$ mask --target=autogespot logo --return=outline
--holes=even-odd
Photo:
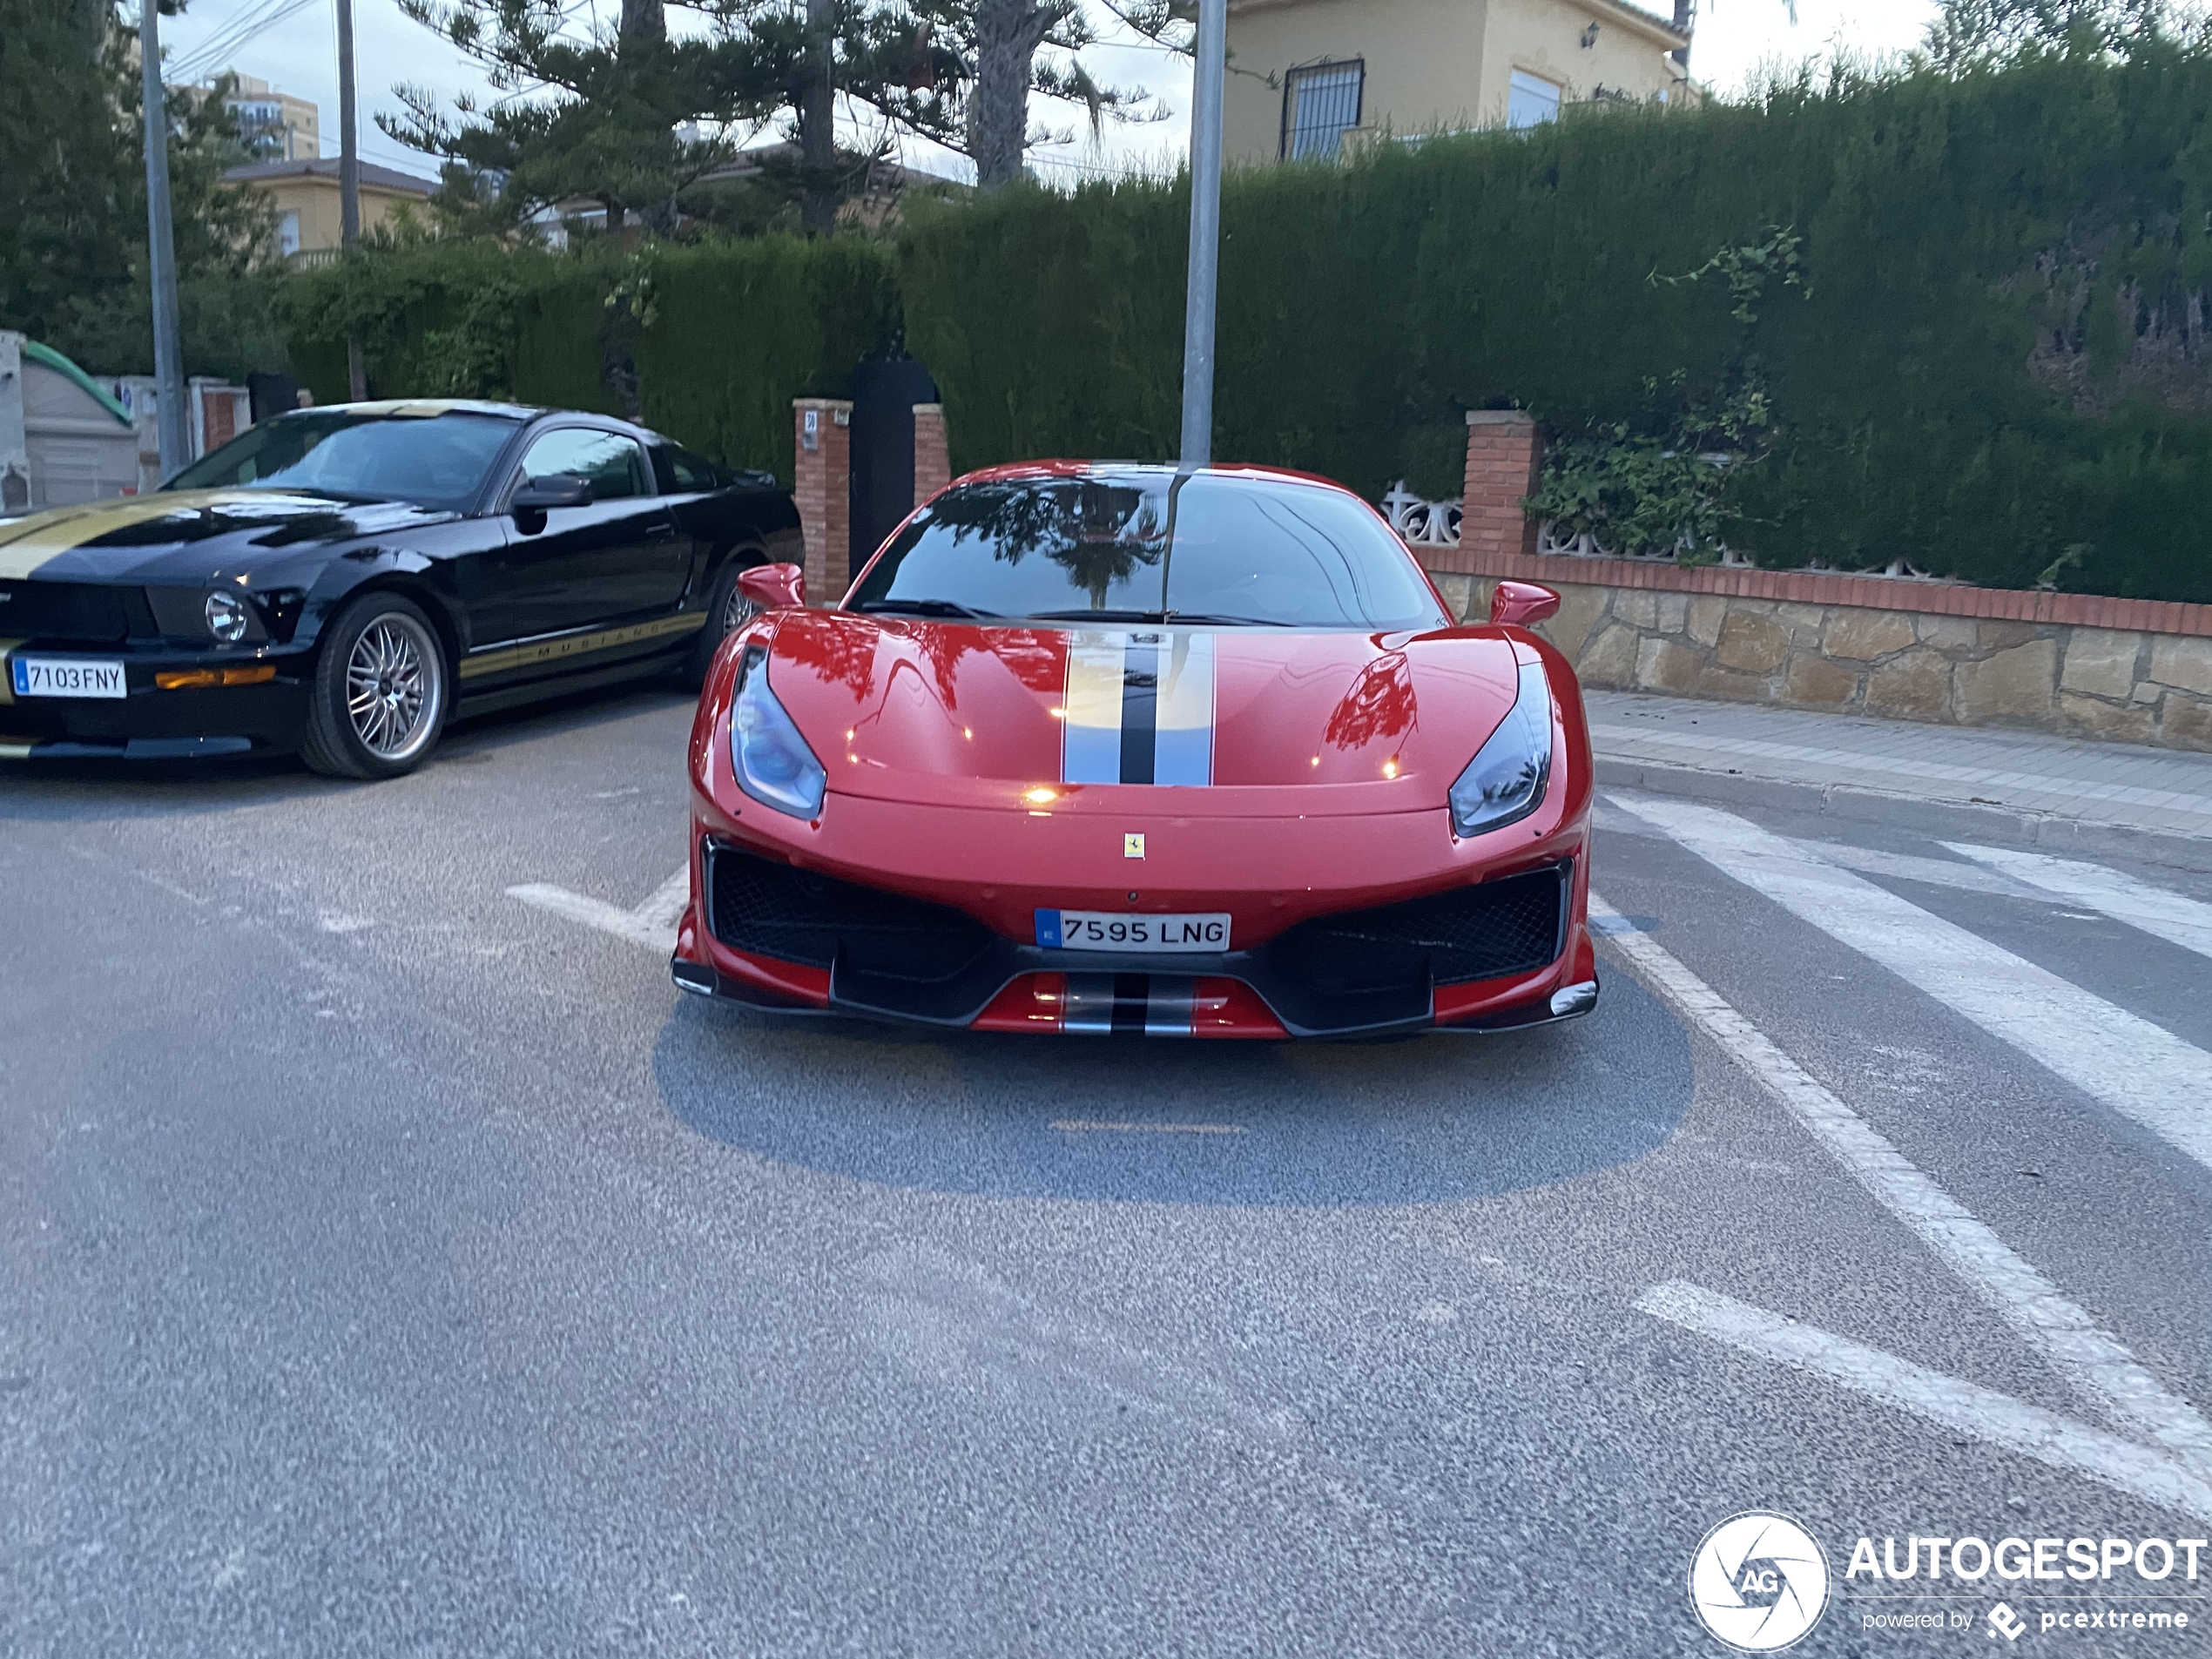
[[[1790,1647],[1813,1629],[1829,1600],[1830,1570],[1824,1551],[1803,1527],[1785,1515],[1752,1511],[1723,1521],[1706,1535],[1693,1557],[1689,1575],[1689,1600],[1708,1632],[1730,1647],[1746,1652],[1773,1652]]]

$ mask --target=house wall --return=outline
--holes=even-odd
[[[1511,71],[1520,69],[1563,86],[1563,102],[1592,98],[1601,86],[1610,91],[1624,91],[1639,99],[1677,95],[1684,84],[1667,58],[1668,37],[1639,25],[1616,8],[1561,3],[1561,0],[1488,0],[1477,105],[1488,125],[1504,121]],[[1581,37],[1594,22],[1598,34],[1589,47],[1581,45]]]
[[[1361,130],[1399,134],[1504,124],[1510,71],[1519,67],[1563,85],[1565,102],[1590,98],[1600,85],[1643,98],[1677,93],[1683,84],[1665,57],[1670,37],[1605,0],[1246,0],[1231,6],[1228,36],[1231,66],[1224,97],[1224,157],[1231,164],[1266,165],[1279,158],[1284,107],[1283,71],[1324,59],[1365,59]],[[1593,21],[1598,24],[1597,38],[1586,49],[1580,38]]]
[[[1227,78],[1224,107],[1224,155],[1231,165],[1271,165],[1279,158],[1284,107],[1283,71],[1320,59],[1366,59],[1361,124],[1372,126],[1387,117],[1401,132],[1437,125],[1473,125],[1476,113],[1485,17],[1494,0],[1252,0],[1231,9],[1227,31],[1232,71]],[[1273,89],[1253,75],[1274,77]]]
[[[340,193],[336,179],[310,175],[253,182],[253,187],[267,196],[278,214],[295,210],[300,215],[300,252],[304,253],[339,248],[342,243]],[[363,234],[389,225],[401,205],[412,204],[419,213],[424,199],[411,193],[389,191],[364,183],[360,192]]]

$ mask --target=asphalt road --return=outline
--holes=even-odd
[[[12,770],[0,776],[0,1642],[7,1655],[1656,1655],[1716,1653],[1685,1587],[1699,1540],[1737,1511],[1784,1512],[1824,1546],[1833,1581],[1802,1654],[2212,1651],[2212,1549],[2196,1577],[1892,1581],[1844,1570],[1859,1537],[2178,1539],[2212,1533],[2212,880],[2168,871],[2002,869],[1908,832],[1619,797],[1603,809],[1595,885],[1616,911],[1595,1016],[1539,1034],[1305,1047],[914,1035],[826,1020],[787,1024],[679,995],[668,981],[655,895],[682,860],[684,702],[652,692],[460,728],[431,768],[398,783],[341,786],[279,764],[182,772]],[[2042,1628],[2091,1611],[2188,1613],[2188,1629]],[[1942,1633],[1868,1624],[1902,1613],[1959,1620]],[[1985,1622],[2001,1597],[2027,1626],[2016,1645]]]

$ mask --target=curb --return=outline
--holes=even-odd
[[[2212,838],[2093,821],[2074,817],[2000,806],[1939,800],[1849,786],[1795,781],[1600,756],[1595,765],[1600,786],[1624,788],[1731,805],[1812,814],[1899,828],[1936,839],[1971,840],[2040,851],[2057,856],[2128,859],[2195,872],[2212,872]]]

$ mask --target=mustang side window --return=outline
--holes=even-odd
[[[636,442],[622,435],[588,428],[563,428],[546,434],[531,444],[518,469],[522,478],[536,478],[558,474],[577,474],[591,482],[595,502],[651,495],[643,454]]]

